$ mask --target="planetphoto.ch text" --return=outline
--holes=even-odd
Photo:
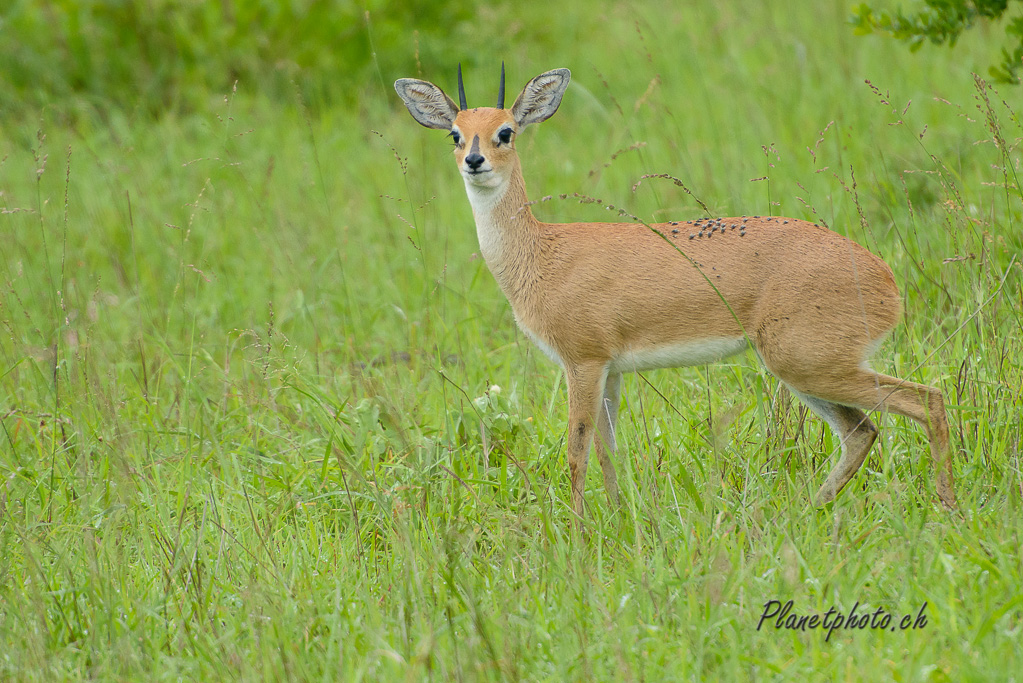
[[[924,602],[916,614],[906,614],[896,620],[895,616],[880,606],[872,612],[861,612],[858,600],[849,612],[843,612],[833,607],[823,614],[811,614],[801,615],[793,611],[794,600],[783,602],[773,599],[766,602],[757,626],[759,632],[763,626],[772,626],[777,630],[792,630],[805,631],[819,629],[827,632],[825,642],[829,641],[833,633],[838,630],[861,630],[866,629],[885,630],[893,632],[897,630],[924,629],[927,625],[928,619],[925,613],[928,603]]]

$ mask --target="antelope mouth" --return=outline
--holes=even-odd
[[[479,169],[475,170],[467,170],[463,171],[463,176],[466,182],[477,187],[492,187],[496,181],[497,176],[492,169]]]

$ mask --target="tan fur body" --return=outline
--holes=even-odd
[[[726,231],[700,234],[701,228],[687,222],[646,225],[629,223],[557,224],[521,220],[516,247],[485,257],[520,324],[552,347],[565,361],[612,360],[627,351],[702,340],[750,337],[757,349],[777,357],[784,346],[795,341],[808,326],[816,331],[812,347],[794,346],[802,353],[792,361],[804,368],[814,350],[823,350],[823,362],[842,349],[859,352],[891,329],[899,319],[899,294],[889,268],[862,247],[828,230],[803,221],[771,218],[721,218]],[[653,229],[677,244],[684,257]],[[620,274],[629,273],[629,285],[623,287]],[[855,299],[846,296],[850,288],[859,290]],[[777,268],[780,260],[792,261],[789,267]]]
[[[414,117],[428,127],[450,128],[456,140],[455,156],[474,214],[481,251],[524,332],[565,369],[569,395],[568,458],[572,481],[573,509],[582,516],[585,471],[594,431],[608,496],[617,500],[617,480],[611,459],[622,372],[710,362],[752,346],[766,365],[840,435],[844,452],[817,495],[820,504],[831,500],[859,468],[878,432],[863,410],[889,410],[912,417],[926,427],[938,472],[937,493],[946,506],[955,507],[946,418],[939,390],[874,373],[865,365],[869,354],[900,319],[900,296],[889,266],[859,245],[825,228],[797,219],[749,216],[645,225],[637,223],[542,223],[532,215],[513,139],[526,125],[546,119],[556,111],[568,81],[568,70],[553,70],[532,80],[512,108],[458,109],[435,85],[406,78],[395,85]]]

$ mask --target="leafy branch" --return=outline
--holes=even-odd
[[[876,10],[866,3],[854,7],[851,21],[858,36],[877,32],[886,34],[908,43],[911,51],[915,52],[921,48],[926,40],[938,45],[947,44],[953,48],[962,32],[973,27],[979,21],[1000,19],[1008,9],[1011,0],[924,0],[926,7],[917,12],[905,13],[900,9],[892,13]],[[1020,72],[1023,67],[1023,15],[1014,18],[1006,24],[1007,47],[1003,47],[1001,63],[989,67],[990,76],[999,83],[1020,84]]]

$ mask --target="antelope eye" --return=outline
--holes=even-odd
[[[456,145],[460,143],[461,139],[461,135],[456,131],[451,131],[450,136],[452,137],[453,141]]]
[[[509,127],[501,130],[498,134],[498,140],[502,143],[506,144],[510,143],[512,135],[512,131]]]

